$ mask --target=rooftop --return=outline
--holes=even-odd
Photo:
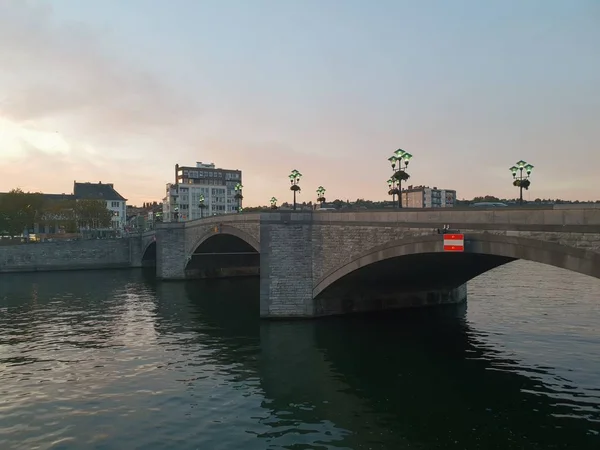
[[[104,184],[102,182],[96,183],[88,183],[90,182],[82,183],[74,182],[73,195],[78,199],[102,200],[111,201],[125,201],[127,200],[114,189],[114,185],[112,183]]]
[[[45,199],[48,200],[56,201],[69,200],[74,200],[75,196],[71,194],[66,194],[62,193],[64,194],[42,194]]]
[[[206,169],[210,169],[218,171],[226,171],[241,172],[241,170],[239,169],[226,169],[219,167],[216,166],[215,163],[210,163],[196,162],[196,166],[192,166],[182,165],[176,164],[176,169],[179,170],[183,170]]]
[[[417,186],[409,185],[405,188],[403,188],[403,191],[420,191],[426,189],[438,190],[442,190],[450,192],[455,192],[455,190],[451,189],[447,189],[435,187],[431,188],[430,186],[420,185]]]

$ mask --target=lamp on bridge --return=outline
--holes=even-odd
[[[205,203],[205,198],[203,194],[200,194],[199,199],[198,207],[200,208],[200,215],[202,219],[203,217],[203,213],[204,209],[208,206]]]
[[[274,197],[273,196],[270,200],[271,205],[271,209],[277,209],[277,199]]]
[[[523,203],[523,189],[528,190],[531,183],[529,179],[531,175],[532,169],[535,167],[523,160],[521,160],[510,168],[513,176],[513,185],[519,187],[519,204],[522,205]]]
[[[400,194],[394,178],[391,178],[387,180],[389,191],[388,189],[388,194],[392,196],[392,201],[394,206],[396,205],[396,201],[395,196]]]
[[[326,191],[324,187],[323,186],[319,186],[317,189],[316,194],[317,192],[317,200],[321,205],[322,208],[324,202],[326,201],[325,194]]]
[[[401,149],[397,149],[394,153],[388,160],[391,164],[393,170],[393,174],[390,180],[388,180],[389,192],[388,192],[393,198],[393,202],[395,202],[395,195],[398,194],[398,208],[402,208],[402,196],[401,192],[402,190],[401,185],[402,181],[409,180],[410,176],[406,171],[408,165],[413,156],[412,154]],[[392,183],[389,182],[391,179]]]
[[[242,191],[243,187],[241,183],[237,183],[234,188],[234,189],[236,193],[234,197],[237,199],[238,207],[238,212],[242,212],[242,207],[241,202],[243,199]]]
[[[174,209],[174,218],[175,222],[178,222],[179,220],[179,207],[176,206]]]
[[[297,206],[296,197],[296,193],[301,190],[299,183],[302,176],[302,174],[297,170],[295,169],[290,173],[289,178],[291,183],[291,187],[290,188],[293,192],[293,210],[296,210],[296,204]]]

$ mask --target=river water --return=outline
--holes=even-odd
[[[469,283],[469,306],[306,321],[259,322],[258,279],[159,284],[139,271],[111,271],[0,275],[0,449],[288,449],[600,449],[600,280],[532,263],[518,261],[487,273]]]

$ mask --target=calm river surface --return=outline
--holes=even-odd
[[[600,280],[520,260],[482,276],[470,283],[468,308],[292,322],[259,322],[258,317],[258,279],[158,284],[139,271],[112,271],[0,275],[0,449],[270,449],[600,449]]]

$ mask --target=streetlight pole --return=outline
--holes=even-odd
[[[391,185],[388,180],[389,191],[393,197],[393,202],[396,192],[398,195],[398,208],[402,208],[402,191],[401,184],[403,180],[405,181],[411,177],[406,171],[409,163],[413,156],[413,155],[401,149],[397,149],[394,153],[388,160],[391,164],[393,170],[393,174],[391,178],[392,182]]]
[[[528,190],[531,183],[529,179],[534,166],[530,164],[523,160],[519,160],[515,165],[510,168],[513,176],[513,185],[519,187],[519,204],[523,206],[523,189]],[[525,174],[523,173],[525,170]]]
[[[397,206],[396,205],[395,195],[400,193],[396,185],[396,180],[393,178],[389,178],[387,182],[388,184],[388,194],[393,196],[392,197],[393,207]]]
[[[176,206],[174,209],[174,216],[175,222],[179,222],[179,207]]]
[[[200,194],[199,198],[199,202],[198,206],[199,206],[200,210],[201,220],[203,217],[203,212],[207,205],[205,203],[205,198],[203,194]]]
[[[324,187],[323,189],[323,186],[319,186],[316,192],[317,194],[317,200],[320,204],[321,209],[323,207],[323,203],[326,201],[325,194],[326,191]]]
[[[234,188],[235,192],[236,192],[235,197],[237,199],[238,207],[238,213],[242,211],[242,207],[241,202],[243,199],[242,191],[243,187],[240,183],[237,183]]]
[[[296,204],[297,206],[296,197],[296,193],[301,190],[299,183],[302,176],[302,174],[297,170],[295,169],[290,173],[289,178],[291,183],[291,187],[290,188],[293,192],[293,210],[296,210]]]
[[[274,197],[273,196],[270,200],[271,205],[271,209],[277,209],[277,199]]]

